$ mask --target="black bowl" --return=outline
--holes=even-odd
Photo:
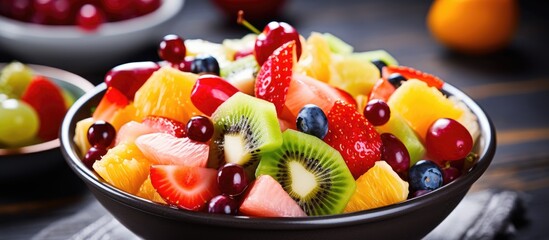
[[[61,137],[62,151],[68,164],[85,183],[99,201],[113,216],[134,233],[146,239],[213,239],[214,237],[222,239],[347,239],[417,239],[426,235],[440,223],[456,206],[464,197],[472,185],[488,167],[494,155],[496,143],[494,126],[483,110],[471,99],[453,86],[446,84],[443,90],[463,101],[479,119],[480,135],[474,150],[481,156],[468,173],[451,183],[428,194],[386,207],[352,213],[318,217],[288,218],[260,218],[218,215],[181,210],[143,199],[120,190],[103,181],[82,163],[76,146],[73,140],[75,125],[78,121],[89,116],[89,109],[97,105],[106,88],[106,84],[101,84],[76,102],[67,114],[62,126]]]
[[[63,161],[63,157],[59,148],[60,144],[59,138],[49,141],[35,144],[18,148],[0,148],[0,181],[10,181],[18,179],[27,178],[34,175],[43,173],[47,171],[61,167],[65,167]],[[95,86],[80,76],[60,69],[40,65],[26,64],[26,66],[30,67],[35,74],[39,74],[47,77],[59,86],[69,92],[76,99],[84,95],[86,91],[92,90]],[[0,70],[7,64],[0,63]]]

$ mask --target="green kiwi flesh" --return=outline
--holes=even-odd
[[[339,152],[331,147],[321,140],[313,136],[293,130],[289,129],[282,134],[283,139],[283,143],[281,147],[274,151],[263,154],[256,171],[256,177],[265,174],[270,175],[280,183],[284,189],[300,206],[309,216],[329,215],[341,213],[344,209],[355,190],[356,184],[354,179],[342,157]]]
[[[258,64],[253,55],[249,55],[242,58],[237,59],[221,69],[220,73],[221,77],[225,79],[242,92],[250,94],[254,94],[254,89],[255,81],[259,68]]]
[[[210,145],[210,150],[208,164],[209,167],[217,168],[226,163],[234,163],[242,166],[253,175],[261,154],[278,148],[282,143],[282,134],[281,134],[275,107],[272,103],[238,92],[224,102],[218,108],[212,115],[211,119],[214,125],[214,133]]]

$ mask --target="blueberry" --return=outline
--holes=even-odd
[[[420,160],[414,165],[410,168],[409,173],[410,186],[412,191],[425,190],[435,190],[443,185],[443,177],[442,172],[438,165],[431,161],[427,160]]]
[[[375,60],[370,61],[378,68],[380,72],[382,71],[383,67],[387,66],[387,65],[384,61],[377,59]]]
[[[299,111],[296,122],[297,129],[302,132],[315,136],[321,139],[323,139],[327,133],[328,129],[328,121],[326,116],[322,109],[317,106],[313,104],[307,104]]]
[[[387,80],[396,88],[400,87],[402,81],[406,81],[407,79],[405,77],[398,73],[394,73],[390,74]]]
[[[218,62],[214,57],[208,55],[206,56],[198,56],[192,61],[191,66],[191,72],[198,74],[204,73],[208,73],[218,75],[219,77],[220,71],[220,70]]]

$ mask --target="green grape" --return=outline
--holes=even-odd
[[[11,92],[15,97],[20,98],[29,84],[33,77],[33,73],[31,69],[27,66],[19,62],[13,62],[4,67],[0,75],[0,85],[8,86],[11,88]]]
[[[37,114],[31,106],[24,102],[16,99],[8,99],[0,102],[0,145],[5,145],[9,147],[17,147],[26,145],[34,140],[39,128],[39,119]]]

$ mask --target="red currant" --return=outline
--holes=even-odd
[[[224,214],[229,215],[236,215],[238,212],[239,205],[237,200],[232,198],[232,197],[224,195],[219,195],[214,197],[213,197],[208,204],[208,210],[207,208],[208,213]]]
[[[214,128],[213,124],[210,119],[204,116],[193,116],[188,122],[186,126],[186,132],[189,139],[196,141],[202,142],[206,142],[211,139],[212,135],[213,137]]]
[[[455,120],[448,118],[439,118],[428,129],[426,137],[426,146],[427,154],[433,159],[439,162],[457,160],[464,158],[469,154],[473,146],[473,141],[471,136],[467,129],[461,124]]]
[[[371,123],[375,126],[380,126],[386,123],[387,123],[390,118],[390,109],[388,105],[382,100],[378,99],[372,99],[374,100],[370,100],[364,109],[364,115],[370,123]]]
[[[160,44],[158,52],[159,56],[163,59],[173,64],[177,64],[181,62],[185,59],[186,49],[183,38],[173,34],[165,36]]]
[[[88,168],[92,169],[92,167],[95,162],[95,161],[100,160],[102,156],[103,156],[107,153],[107,149],[105,147],[99,146],[92,146],[87,152],[84,157],[83,162]]]
[[[77,22],[78,26],[87,31],[92,31],[97,29],[104,22],[104,18],[103,15],[99,9],[93,5],[89,4],[84,4],[80,9],[77,16]]]
[[[87,137],[90,144],[97,147],[108,148],[113,142],[116,136],[116,131],[114,127],[110,123],[103,121],[97,121],[92,124],[88,130]]]
[[[245,191],[248,186],[249,182],[246,174],[244,170],[241,166],[236,164],[228,163],[220,168],[218,172],[217,180],[220,191],[225,194],[231,196],[237,196],[241,194]]]

